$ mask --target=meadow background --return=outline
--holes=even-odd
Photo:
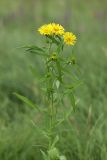
[[[82,77],[85,84],[77,89],[76,96],[78,101],[76,113],[73,113],[68,122],[62,125],[59,131],[61,138],[59,143],[59,147],[69,160],[107,160],[107,1],[105,0],[38,0],[0,0],[0,160],[38,160],[42,159],[39,150],[39,146],[34,146],[40,144],[44,144],[45,140],[41,134],[39,129],[32,124],[32,120],[41,126],[41,117],[33,110],[17,99],[12,93],[17,92],[22,94],[32,99],[40,106],[42,105],[42,95],[39,89],[40,86],[38,85],[39,75],[42,74],[43,70],[41,59],[33,55],[25,54],[24,50],[19,48],[22,46],[32,44],[42,45],[44,43],[41,37],[36,31],[39,26],[45,23],[53,22],[60,23],[68,30],[71,31],[77,35],[78,39],[77,43],[74,48],[74,52],[76,56],[82,73]],[[35,68],[36,76],[34,77],[30,71],[29,67],[31,64]],[[70,47],[68,47],[65,54],[70,51]]]

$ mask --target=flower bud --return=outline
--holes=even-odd
[[[72,63],[72,64],[76,64],[76,59],[74,57],[71,59]]]
[[[51,56],[51,60],[54,61],[58,60],[57,59],[57,54],[55,53],[54,52]]]

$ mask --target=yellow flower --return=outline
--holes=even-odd
[[[65,32],[64,37],[63,35],[64,39],[64,42],[68,45],[74,45],[75,44],[77,39],[75,35],[73,33],[69,32]]]
[[[53,23],[49,23],[51,24],[46,24],[40,27],[38,30],[39,31],[41,35],[63,35],[64,33],[64,29],[61,25]]]
[[[62,26],[59,24],[52,23],[51,26],[52,24],[52,34],[59,35],[63,35],[64,34],[64,30],[63,26]]]
[[[46,24],[42,26],[37,30],[39,31],[41,35],[51,35],[52,33],[52,25],[50,24]]]

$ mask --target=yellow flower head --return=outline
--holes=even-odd
[[[38,30],[39,31],[41,35],[63,35],[64,33],[64,29],[61,25],[53,23],[49,23],[51,24],[46,24],[40,27]]]
[[[76,42],[77,38],[76,37],[73,33],[69,32],[65,32],[64,37],[63,35],[65,44],[70,45],[74,45]]]
[[[52,24],[52,34],[59,35],[63,35],[64,34],[64,30],[63,26],[62,26],[59,24],[52,23],[51,26]]]
[[[46,24],[42,26],[37,30],[39,31],[41,35],[51,35],[52,33],[52,25],[50,24]]]

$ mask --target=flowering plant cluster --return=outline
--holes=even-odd
[[[69,32],[65,32],[65,29],[63,28],[64,27],[58,24],[52,23],[48,24],[46,24],[40,27],[38,30],[39,31],[41,35],[50,36],[64,36],[62,37],[65,43],[65,44],[70,45],[74,45],[76,41],[76,37],[73,33]]]
[[[46,42],[45,46],[41,47],[35,46],[36,45],[31,46],[27,46],[25,47],[27,52],[36,54],[37,55],[41,56],[42,59],[43,57],[45,67],[44,72],[42,75],[41,88],[43,93],[44,101],[44,107],[37,106],[37,104],[36,104],[26,97],[23,96],[17,93],[15,93],[16,96],[30,106],[37,109],[38,111],[48,119],[48,123],[47,128],[40,132],[44,135],[47,140],[46,149],[42,150],[40,150],[42,154],[44,160],[67,160],[66,156],[62,154],[61,153],[57,147],[57,144],[60,138],[58,132],[59,125],[60,125],[69,118],[73,110],[74,112],[76,108],[76,106],[74,92],[77,87],[81,84],[81,80],[77,77],[79,72],[77,63],[74,55],[72,52],[72,48],[71,50],[71,54],[66,56],[63,54],[64,50],[64,46],[67,45],[73,46],[76,42],[76,37],[73,33],[69,32],[65,32],[65,29],[61,25],[53,23],[49,23],[51,24],[46,24],[42,26],[38,29],[39,33],[45,37],[46,41]]]

